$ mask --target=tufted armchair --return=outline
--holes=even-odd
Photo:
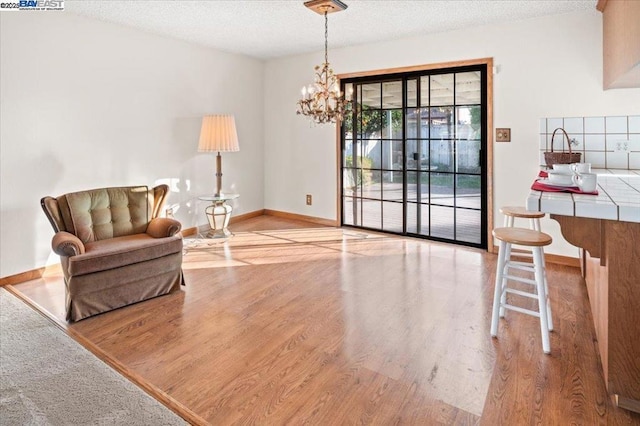
[[[42,197],[41,205],[55,231],[52,243],[52,250],[60,256],[64,276],[66,300],[66,316],[68,321],[77,321],[84,318],[178,290],[184,283],[182,271],[182,245],[181,224],[173,219],[158,217],[169,190],[167,185],[160,185],[150,189],[145,186],[104,188],[66,194],[56,198]]]

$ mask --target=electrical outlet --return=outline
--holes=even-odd
[[[510,142],[511,140],[511,129],[509,128],[496,128],[496,142]]]
[[[174,214],[173,208],[169,207],[170,208],[166,208],[165,213],[165,217],[170,218],[174,218],[173,214]]]
[[[628,140],[615,140],[614,142],[613,140],[614,146],[614,151],[617,152],[624,152],[629,153],[631,149],[630,148],[630,141]]]
[[[307,194],[306,197],[306,205],[312,205],[312,196],[311,194]]]

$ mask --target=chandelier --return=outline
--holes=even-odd
[[[338,80],[330,66],[328,59],[328,21],[327,14],[331,12],[337,12],[346,9],[347,5],[338,0],[312,0],[304,3],[305,6],[324,16],[325,20],[325,36],[324,63],[315,67],[315,82],[302,88],[302,97],[297,103],[297,115],[301,114],[307,116],[314,122],[319,124],[328,123],[334,123],[341,120],[349,103],[344,98],[339,86]]]

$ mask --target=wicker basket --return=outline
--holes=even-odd
[[[544,156],[545,160],[547,166],[551,166],[554,164],[564,164],[579,163],[581,159],[581,153],[576,153],[572,152],[570,139],[566,131],[562,128],[558,128],[553,131],[551,142],[551,152],[544,152]],[[564,145],[562,152],[554,152],[553,147],[553,140],[555,136],[557,131],[561,131],[566,139],[568,147],[568,152],[564,152]]]

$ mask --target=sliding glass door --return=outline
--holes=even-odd
[[[342,126],[342,224],[352,226],[406,235],[410,235],[486,248],[486,158],[486,65],[343,80],[343,89],[352,97],[352,107]]]

